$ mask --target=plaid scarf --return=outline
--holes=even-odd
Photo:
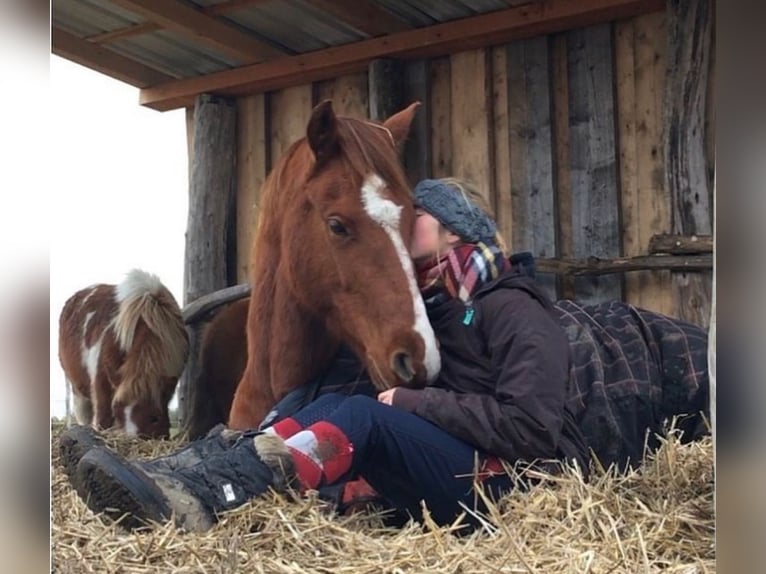
[[[496,244],[488,241],[458,246],[439,259],[434,258],[418,266],[418,282],[420,290],[427,304],[440,303],[449,298],[457,298],[468,303],[480,287],[496,278],[509,267],[509,262]]]

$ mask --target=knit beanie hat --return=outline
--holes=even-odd
[[[474,243],[493,239],[497,231],[495,222],[477,206],[455,188],[439,180],[426,179],[419,182],[414,189],[415,205],[429,213],[448,229],[467,242]]]

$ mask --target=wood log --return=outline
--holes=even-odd
[[[223,305],[249,296],[251,291],[250,284],[244,283],[225,288],[201,297],[185,307],[182,312],[184,323],[188,325],[192,325],[208,318],[208,315]]]
[[[568,276],[596,276],[646,270],[701,271],[712,270],[713,260],[712,254],[697,255],[678,256],[672,255],[654,255],[625,258],[605,259],[594,257],[580,259],[542,258],[534,260],[537,273],[549,273]]]
[[[236,121],[237,113],[235,100],[204,94],[196,98],[193,120],[193,149],[190,172],[188,217],[186,237],[184,273],[184,304],[188,305],[203,296],[223,288],[236,281]],[[195,398],[194,383],[199,373],[199,358],[201,342],[199,329],[190,328],[189,360],[178,387],[179,423],[182,429]]]
[[[713,238],[709,235],[693,235],[689,236],[669,234],[658,234],[651,237],[648,250],[650,254],[663,253],[676,255],[713,253]]]

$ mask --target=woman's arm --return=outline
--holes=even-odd
[[[490,356],[492,368],[497,378],[495,395],[466,393],[462,394],[442,388],[429,387],[420,391],[410,391],[394,398],[395,405],[412,411],[478,448],[509,460],[555,457],[562,427],[569,367],[569,349],[565,334],[548,311],[524,291],[503,289],[489,295],[484,303],[481,328]]]

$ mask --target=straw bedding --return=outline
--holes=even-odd
[[[513,492],[491,506],[483,528],[468,536],[456,537],[449,527],[438,528],[427,520],[423,525],[410,523],[401,529],[385,528],[379,515],[360,514],[350,517],[335,517],[323,503],[312,497],[296,500],[270,495],[227,514],[215,528],[205,534],[185,534],[166,524],[142,533],[128,533],[115,524],[90,512],[70,487],[58,461],[56,439],[60,431],[52,431],[52,563],[54,572],[134,573],[261,572],[288,573],[314,572],[338,574],[391,572],[466,573],[503,572],[669,572],[680,573],[715,572],[713,447],[710,438],[691,445],[681,445],[673,434],[639,470],[620,475],[595,468],[588,484],[572,469],[559,476],[541,476],[541,482],[526,492]],[[180,446],[178,442],[133,440],[117,435],[108,435],[108,443],[128,457],[154,457],[171,451]]]

